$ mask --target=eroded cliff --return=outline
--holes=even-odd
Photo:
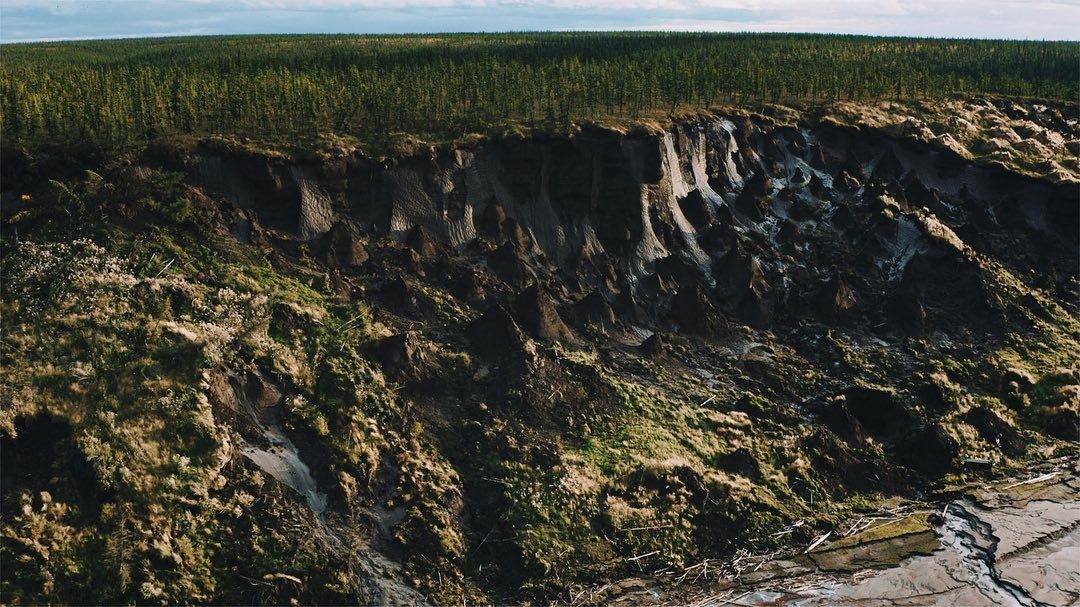
[[[1078,433],[1077,254],[1080,213],[1075,161],[1065,157],[1079,136],[1073,108],[968,99],[964,121],[851,119],[852,107],[831,115],[729,112],[628,131],[590,126],[568,135],[499,139],[381,162],[345,148],[303,158],[211,142],[144,153],[65,184],[29,186],[7,215],[4,448],[5,559],[18,558],[26,574],[5,585],[5,600],[61,599],[115,570],[123,582],[108,600],[443,602],[549,600],[631,573],[663,576],[710,557],[806,544],[855,511],[894,498],[921,498],[944,482],[975,479],[1052,455],[1074,456]],[[61,447],[32,475],[6,463],[24,461],[46,435]],[[985,143],[1018,120],[1031,125],[1007,155]],[[100,568],[74,572],[55,564],[60,535],[64,563],[106,553]],[[37,525],[41,535],[28,542],[18,525]]]

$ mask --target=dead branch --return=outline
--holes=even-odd
[[[824,542],[832,535],[831,530],[823,535],[814,540],[804,552],[804,554],[811,552],[816,547]]]
[[[1023,481],[1016,482],[1005,487],[1004,489],[1011,489],[1020,486],[1043,482],[1051,479],[1059,475],[1061,471],[1049,473]]]

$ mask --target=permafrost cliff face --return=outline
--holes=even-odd
[[[909,343],[957,351],[960,358],[994,356],[992,343],[1075,313],[1080,206],[1076,181],[1036,179],[995,164],[976,164],[948,144],[826,121],[783,127],[765,118],[742,115],[691,120],[664,132],[636,136],[594,128],[570,138],[510,139],[378,165],[353,154],[308,164],[254,155],[222,156],[205,149],[184,159],[186,168],[203,187],[232,201],[242,213],[243,239],[308,252],[333,272],[340,289],[349,293],[349,274],[374,274],[376,308],[434,330],[407,331],[385,339],[376,350],[386,372],[417,402],[452,398],[429,384],[431,339],[444,340],[478,356],[478,368],[461,399],[478,403],[519,399],[521,423],[541,427],[570,444],[589,432],[591,399],[605,400],[584,373],[562,370],[561,348],[600,348],[612,366],[601,373],[637,373],[635,359],[702,378],[701,387],[722,392],[733,385],[722,361],[738,359],[740,382],[795,394],[775,356],[784,349],[796,353],[806,377],[835,375],[822,394],[801,395],[793,410],[764,412],[736,403],[758,427],[807,423],[817,429],[791,449],[815,465],[814,480],[840,489],[917,495],[958,467],[964,455],[987,454],[964,443],[972,434],[1010,458],[1022,454],[1028,439],[1012,425],[1018,421],[1058,439],[1073,440],[1078,432],[1077,402],[1005,415],[957,396],[947,374],[934,375]],[[727,438],[736,446],[700,471],[692,465],[650,462],[643,453],[640,474],[657,474],[660,496],[690,488],[689,501],[711,496],[708,466],[762,483],[761,443]],[[880,349],[886,386],[843,370],[852,355],[833,352],[833,332]],[[475,534],[521,496],[493,507],[487,490],[466,487],[454,512],[466,534]],[[700,551],[746,534],[750,523],[719,524],[702,509],[676,523],[693,527]],[[436,322],[429,288],[465,303],[476,317],[464,326]],[[641,486],[606,480],[596,497],[602,505],[629,490],[633,507],[647,507]],[[573,454],[523,457],[539,470],[575,469]],[[486,458],[502,441],[481,440],[450,461],[468,470],[470,457]],[[501,593],[523,579],[521,571],[492,564]],[[387,578],[368,584],[375,597],[407,596]],[[583,388],[582,402],[547,411],[544,403]],[[521,552],[488,547],[492,563],[517,563]],[[992,389],[1014,400],[1027,389],[991,378]],[[800,475],[787,470],[781,478],[799,496]],[[574,567],[597,567],[596,557],[581,552]],[[673,525],[644,518],[634,528]],[[657,378],[659,390],[668,391],[677,380]],[[813,505],[815,488],[801,497]],[[840,568],[859,568],[858,558]]]
[[[755,327],[794,321],[812,309],[829,321],[856,315],[886,330],[925,331],[924,297],[947,309],[970,310],[981,320],[990,320],[985,300],[966,306],[981,287],[979,254],[1003,260],[1015,271],[1040,273],[1066,301],[1077,270],[1069,258],[1077,243],[1078,208],[1074,182],[1054,184],[1012,173],[999,166],[977,166],[945,147],[828,122],[810,128],[780,127],[759,119],[736,117],[697,120],[658,135],[636,136],[609,131],[584,131],[572,139],[499,141],[381,166],[352,156],[310,165],[257,156],[224,157],[204,150],[186,160],[198,183],[231,200],[280,237],[332,248],[343,238],[369,240],[388,235],[402,242],[429,240],[444,254],[481,260],[507,283],[522,287],[539,276],[559,277],[565,305],[596,290],[628,326],[643,331],[702,328],[717,309]],[[1019,240],[1024,251],[999,248],[1001,233]],[[642,305],[650,313],[648,323],[631,312]]]

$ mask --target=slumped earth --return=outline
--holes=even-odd
[[[1072,604],[1078,599],[1076,463],[1080,402],[1077,252],[1080,221],[1077,106],[993,98],[718,111],[664,123],[577,127],[566,133],[496,139],[378,159],[336,144],[286,153],[224,138],[160,143],[134,154],[99,161],[13,152],[4,161],[2,501],[0,601],[7,603],[406,604],[640,602],[761,605],[904,604]]]

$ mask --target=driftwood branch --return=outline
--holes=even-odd
[[[1011,484],[1005,487],[1006,490],[1020,486],[1042,482],[1049,480],[1059,475],[1060,471],[1049,473],[1037,477]]]
[[[832,535],[832,531],[829,531],[815,539],[804,552],[804,554],[811,552],[815,548],[824,542]]]
[[[648,553],[633,557],[627,559],[628,562],[634,562],[647,557],[659,554],[660,550],[656,550]]]

